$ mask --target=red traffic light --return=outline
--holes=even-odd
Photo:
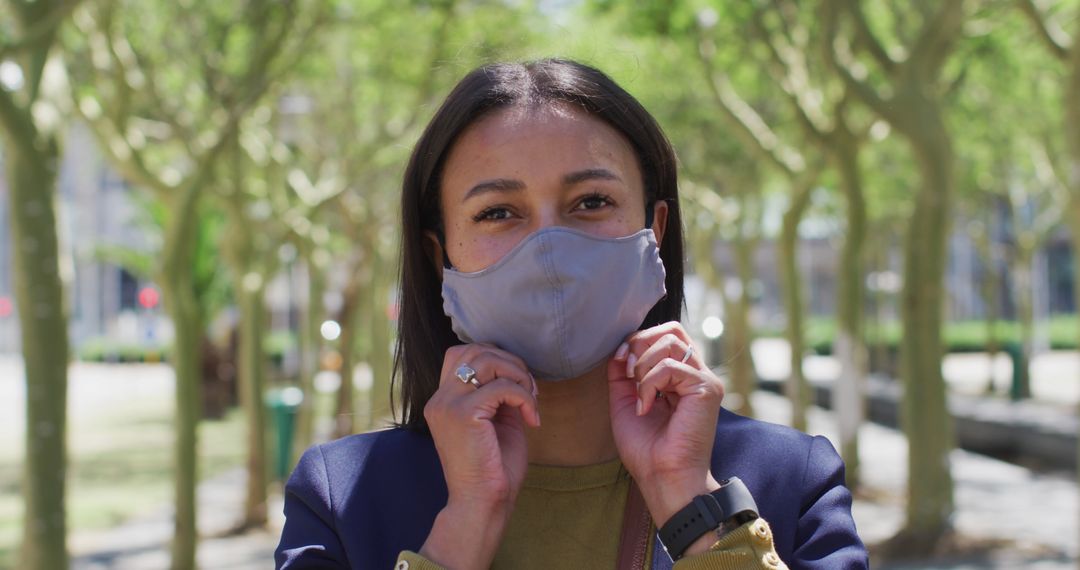
[[[141,306],[146,309],[151,309],[157,306],[160,300],[160,294],[154,287],[143,287],[138,294],[138,301]]]
[[[12,302],[10,298],[6,296],[0,296],[0,318],[4,318],[10,316],[13,311],[13,306]]]

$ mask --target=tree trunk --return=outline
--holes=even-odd
[[[356,428],[355,415],[355,398],[353,380],[353,374],[355,351],[355,335],[357,328],[358,308],[362,291],[359,270],[354,267],[350,274],[348,283],[343,292],[343,302],[337,317],[341,331],[339,339],[339,352],[341,359],[340,382],[335,413],[335,426],[333,438],[340,438],[354,433]]]
[[[11,200],[10,209],[13,245],[14,291],[18,309],[26,387],[26,421],[22,495],[25,500],[20,568],[36,569],[67,568],[65,496],[66,492],[66,425],[67,373],[69,349],[62,279],[59,270],[59,250],[54,202],[58,148],[53,141],[30,150],[28,141],[15,141],[5,131],[5,164]]]
[[[305,256],[308,284],[308,292],[307,307],[301,321],[301,328],[299,336],[300,348],[300,388],[304,396],[298,411],[296,432],[293,449],[293,457],[298,458],[306,448],[314,443],[315,399],[314,378],[320,368],[321,339],[320,326],[324,319],[323,296],[325,289],[325,279],[321,269],[310,255]]]
[[[190,279],[190,270],[173,271],[173,278],[161,283],[169,313],[174,325],[175,335],[173,355],[176,407],[174,422],[175,434],[174,464],[175,522],[172,550],[172,570],[190,570],[195,568],[195,556],[197,545],[197,515],[196,506],[198,426],[200,417],[201,361],[200,341],[203,333],[202,315]]]
[[[1080,128],[1076,128],[1080,123],[1080,19],[1077,19],[1073,35],[1072,46],[1070,54],[1068,82],[1064,99],[1065,115],[1064,128],[1068,153],[1066,178],[1070,189],[1072,220],[1071,232],[1073,244],[1074,266],[1074,280],[1073,285],[1076,314],[1080,322]],[[1080,438],[1078,438],[1078,461],[1077,476],[1080,483]],[[1078,340],[1080,340],[1080,331],[1078,331]]]
[[[918,125],[922,138],[911,142],[920,172],[920,186],[905,242],[904,255],[904,278],[901,307],[904,334],[901,343],[901,371],[904,388],[902,407],[902,421],[909,444],[909,463],[907,520],[896,544],[907,543],[912,552],[926,552],[951,528],[949,523],[954,507],[949,455],[954,446],[952,424],[947,405],[946,389],[942,373],[942,314],[950,192],[952,181],[952,148],[938,109],[931,102],[921,102],[916,112],[920,114]]]
[[[363,362],[369,372],[373,372],[371,366],[375,351],[373,332],[376,326],[375,312],[377,292],[373,280],[374,271],[368,272],[363,270],[363,280],[357,282],[359,292],[355,312],[352,318],[354,335],[348,360],[354,367]],[[369,431],[375,423],[374,408],[375,403],[372,396],[374,377],[373,384],[360,389],[356,418],[354,422],[356,428],[362,431]],[[364,249],[373,254],[372,250]]]
[[[195,566],[198,535],[197,528],[196,492],[198,478],[198,427],[201,414],[201,357],[200,342],[203,335],[203,312],[198,300],[194,271],[194,262],[197,225],[197,208],[201,190],[196,183],[192,182],[185,186],[177,189],[169,205],[170,216],[165,228],[160,283],[163,289],[165,305],[173,322],[175,333],[173,356],[176,395],[174,467],[175,498],[175,523],[171,566],[173,570],[192,570]]]
[[[373,377],[371,396],[371,427],[378,428],[393,416],[394,411],[391,404],[392,351],[391,347],[392,333],[392,324],[387,313],[387,303],[390,286],[382,276],[392,274],[386,269],[387,261],[382,253],[377,256],[375,271],[373,273],[376,278],[372,287],[373,303],[371,319],[372,326],[369,332],[371,339],[371,347],[369,361]]]
[[[791,202],[784,214],[780,246],[780,272],[784,303],[787,318],[785,333],[790,349],[790,364],[791,372],[785,386],[785,393],[792,407],[792,427],[801,431],[807,431],[806,409],[810,402],[810,388],[805,378],[803,368],[803,357],[805,352],[804,307],[802,280],[797,261],[798,227],[809,205],[813,186],[812,182],[808,183],[798,181],[792,192]]]
[[[857,488],[859,479],[858,430],[865,420],[865,389],[867,369],[867,353],[863,331],[864,278],[863,261],[866,226],[866,208],[858,162],[858,148],[850,133],[841,132],[833,155],[840,175],[840,186],[846,201],[847,225],[837,279],[837,323],[834,353],[840,361],[841,369],[833,395],[834,408],[837,412],[842,457],[846,466],[846,481],[849,488]]]
[[[251,219],[245,214],[244,177],[243,155],[234,136],[229,145],[231,188],[223,200],[228,218],[222,246],[223,256],[232,278],[232,289],[239,310],[237,368],[239,399],[245,416],[247,432],[246,458],[247,480],[243,518],[239,529],[262,528],[267,523],[267,487],[269,470],[267,456],[265,396],[265,356],[263,348],[266,310],[265,301],[265,289],[269,270],[260,258],[266,254],[256,242],[256,230]]]
[[[879,286],[872,290],[870,296],[874,310],[872,317],[873,322],[872,359],[875,364],[873,369],[880,374],[884,374],[894,377],[898,374],[892,365],[893,361],[891,350],[886,332],[889,324],[888,303],[890,296],[883,287]],[[874,269],[880,274],[890,271],[888,255],[891,239],[879,239],[872,242],[878,245],[873,249]]]
[[[731,329],[728,346],[732,383],[736,393],[740,396],[740,405],[733,410],[740,414],[749,417],[754,415],[751,397],[756,387],[756,374],[751,350],[753,339],[752,326],[750,321],[752,302],[749,291],[753,275],[752,263],[755,240],[739,234],[732,243],[739,285],[738,295],[728,301],[728,317]]]
[[[991,224],[989,219],[981,231],[974,236],[974,241],[980,257],[986,268],[986,273],[979,286],[981,300],[984,306],[984,322],[986,333],[986,349],[988,360],[988,370],[987,385],[984,393],[992,396],[995,392],[995,362],[1000,346],[997,336],[998,307],[999,303],[998,292],[999,282],[997,278],[993,238],[991,234]]]
[[[1076,151],[1072,158],[1072,171],[1074,175],[1070,206],[1072,252],[1074,270],[1073,274],[1074,314],[1080,326],[1080,140],[1077,140],[1077,146],[1073,149]],[[1080,438],[1077,438],[1077,464],[1076,468],[1078,485],[1080,485]],[[1080,340],[1080,327],[1078,327],[1076,339]],[[1080,96],[1080,86],[1078,86],[1077,95]],[[1080,406],[1076,412],[1080,417]],[[1080,377],[1073,380],[1080,382]],[[1076,67],[1080,71],[1080,64]],[[1078,73],[1078,80],[1080,80],[1080,73]]]
[[[240,307],[240,328],[238,364],[238,374],[242,407],[245,411],[247,427],[247,487],[242,528],[263,527],[267,521],[267,476],[268,472],[264,396],[265,374],[265,360],[263,351],[265,303],[265,289],[261,278],[257,284],[253,278],[242,276],[235,290]]]
[[[726,406],[742,414],[744,397],[735,379],[735,364],[734,355],[738,352],[748,350],[744,340],[740,341],[745,335],[736,330],[740,321],[736,316],[735,302],[724,287],[724,276],[715,262],[712,255],[715,228],[693,225],[688,227],[688,235],[693,255],[695,273],[703,279],[706,291],[717,291],[723,299],[725,328],[722,342],[723,352],[719,357],[718,364],[726,370],[722,373],[726,380],[726,385],[735,392],[737,397],[725,397]]]
[[[1014,292],[1020,324],[1021,338],[1019,361],[1013,363],[1014,371],[1010,393],[1012,400],[1030,399],[1031,395],[1030,380],[1030,365],[1034,350],[1034,313],[1032,280],[1034,247],[1025,238],[1018,236],[1016,254],[1013,260],[1012,274],[1014,278]],[[1017,223],[1014,215],[1013,224]]]

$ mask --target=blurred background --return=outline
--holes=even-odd
[[[680,156],[682,205],[690,261],[686,323],[728,384],[727,408],[829,437],[847,462],[858,527],[880,568],[1076,568],[1080,533],[1076,465],[1080,362],[1080,0],[1018,0],[0,0],[0,310],[0,568],[267,568],[281,527],[281,484],[306,446],[392,422],[390,377],[397,310],[398,196],[404,162],[419,132],[454,82],[479,63],[565,55],[599,67],[637,96],[662,124]]]

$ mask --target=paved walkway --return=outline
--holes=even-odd
[[[874,564],[874,568],[911,569],[1073,569],[1077,567],[1080,502],[1073,474],[1041,474],[965,451],[956,451],[950,456],[956,485],[956,528],[969,539],[1001,545],[994,551],[965,558],[888,566]],[[239,520],[244,483],[242,470],[233,471],[206,482],[199,488],[201,544],[198,557],[201,569],[227,569],[270,568],[280,526],[280,499],[270,507],[275,518],[269,530],[237,536],[221,535]],[[861,427],[861,455],[865,485],[853,509],[861,536],[870,544],[891,536],[902,524],[906,476],[906,440],[897,431],[870,424]],[[105,531],[75,534],[72,538],[73,569],[145,569],[168,568],[168,547],[172,532],[170,507],[164,505],[147,515]],[[22,402],[21,371],[12,359],[0,359],[0,413],[0,430],[23,427],[5,413],[19,414]],[[766,393],[755,394],[754,403],[762,419],[786,424],[790,410],[784,398]],[[835,431],[831,414],[815,408],[810,413],[810,432],[832,436]],[[77,408],[94,397],[90,381],[74,380],[73,388],[80,396],[71,398],[74,414],[86,413]],[[137,369],[119,367],[81,368],[79,374],[130,374],[140,376]],[[759,365],[784,361],[775,351],[759,361]],[[817,365],[829,367],[828,360]]]
[[[955,528],[965,537],[977,543],[1001,543],[1001,548],[983,555],[971,555],[957,559],[887,566],[873,564],[873,568],[948,569],[1075,569],[1077,565],[1080,506],[1076,482],[1071,474],[1042,474],[976,454],[956,449],[951,456],[956,505]],[[867,423],[860,430],[860,455],[864,484],[854,505],[854,514],[860,534],[868,544],[880,542],[896,533],[904,522],[904,500],[907,477],[907,441],[898,431]],[[761,419],[778,423],[789,423],[790,407],[785,398],[762,392],[754,396],[755,410]],[[836,427],[831,413],[812,407],[809,416],[809,432],[827,436],[836,444]]]
[[[1031,384],[1034,401],[1076,408],[1080,401],[1080,353],[1073,351],[1050,351],[1036,355],[1031,362]],[[1006,354],[999,353],[992,362],[985,353],[946,354],[942,364],[943,374],[951,390],[961,394],[982,395],[985,391],[989,375],[993,371],[995,389],[1002,394],[1007,394],[1012,372],[1011,360]],[[766,338],[756,340],[753,345],[754,362],[759,375],[764,378],[786,378],[790,373],[790,349],[784,339]],[[804,360],[804,372],[809,380],[830,381],[839,376],[840,368],[839,362],[834,357],[811,355]]]
[[[163,364],[110,364],[77,362],[70,365],[68,381],[68,426],[77,426],[92,419],[112,414],[119,405],[147,398],[172,398],[174,393],[173,372],[170,366]],[[15,452],[21,453],[25,431],[26,395],[23,364],[19,356],[8,354],[0,354],[0,446],[14,445]]]
[[[1040,570],[1075,569],[1077,564],[1080,505],[1075,480],[1064,475],[1041,474],[975,454],[955,450],[951,458],[956,485],[956,529],[974,543],[995,544],[995,549],[946,560],[915,562],[902,565],[873,564],[875,568],[899,569],[1035,569]],[[199,488],[201,540],[199,554],[200,568],[242,570],[273,567],[272,555],[280,528],[280,499],[270,509],[276,516],[269,530],[237,536],[219,536],[238,520],[244,481],[242,470],[235,470],[205,483]],[[853,510],[861,536],[871,545],[894,534],[903,523],[903,498],[906,479],[906,441],[897,431],[870,424],[861,428],[861,456],[865,483]],[[107,531],[76,535],[72,542],[75,570],[145,570],[168,567],[168,542],[172,532],[170,508],[163,507],[156,512]],[[768,393],[755,394],[754,403],[762,419],[785,424],[791,411],[785,399]],[[810,412],[810,432],[835,438],[832,414],[816,408]]]
[[[243,469],[237,469],[200,484],[198,491],[199,532],[198,561],[200,570],[263,570],[273,567],[273,551],[276,546],[282,522],[280,496],[273,498],[270,507],[271,521],[268,529],[237,535],[227,534],[241,519],[246,475]],[[89,533],[76,533],[71,540],[73,570],[148,570],[169,568],[170,559],[169,546],[173,531],[172,507],[163,506],[152,513],[132,520],[111,529]]]

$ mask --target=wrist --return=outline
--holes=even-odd
[[[485,502],[455,501],[451,500],[437,515],[427,539],[421,548],[419,554],[447,569],[458,570],[490,567],[509,518],[509,510],[505,505],[498,502]],[[468,549],[461,546],[469,545]]]
[[[719,488],[712,492],[694,497],[691,502],[677,512],[658,528],[659,537],[673,560],[678,560],[684,556],[698,554],[706,551],[719,538],[721,533],[736,528],[742,524],[758,517],[758,508],[749,489],[738,477],[730,477],[720,484]]]
[[[705,473],[672,475],[665,477],[656,477],[641,485],[642,493],[654,521],[658,528],[664,525],[672,516],[691,502],[696,496],[710,493],[720,488],[720,484],[706,468]]]

